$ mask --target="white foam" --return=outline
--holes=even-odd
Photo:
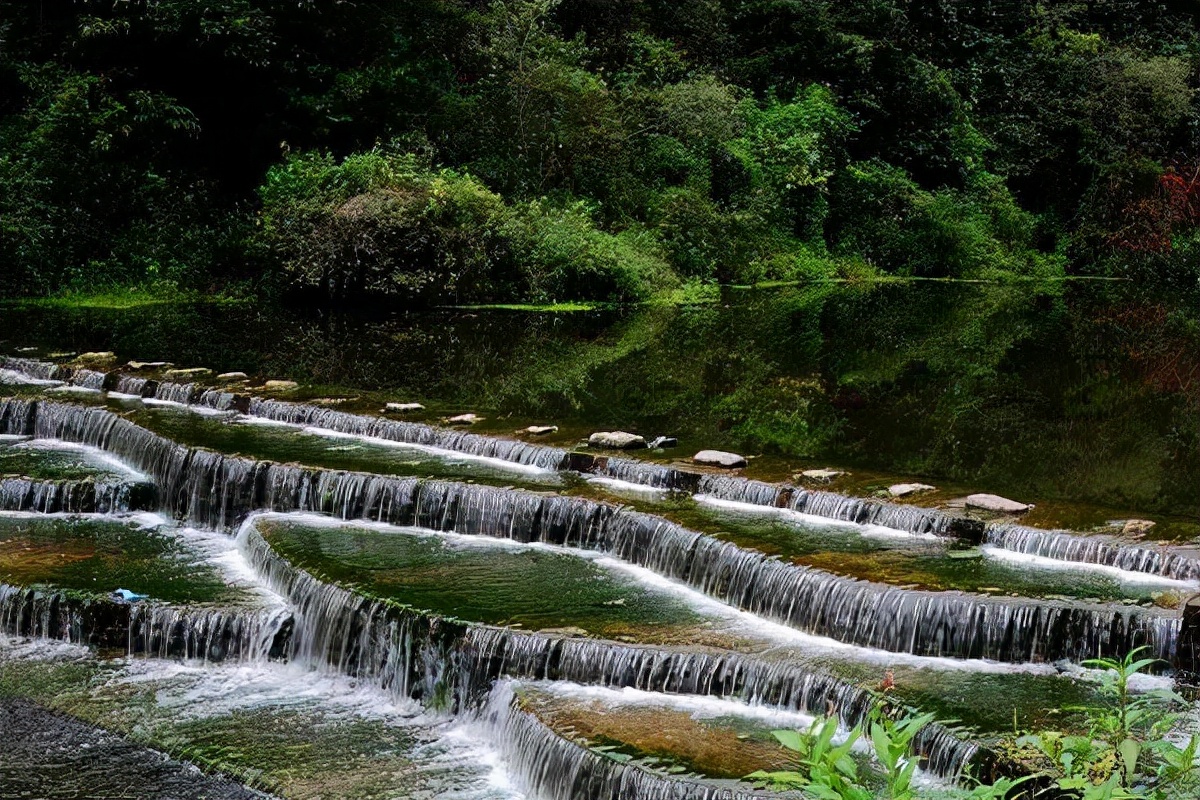
[[[103,450],[92,446],[55,439],[43,439],[39,438],[27,440],[13,446],[24,449],[80,453],[85,459],[93,464],[109,468],[134,481],[149,482],[150,478],[145,474],[129,466],[119,459]]]
[[[670,494],[669,490],[643,484],[639,484],[606,476],[591,474],[585,474],[585,479],[590,483],[596,484],[611,492],[620,496],[631,496],[637,499],[643,499],[660,500],[664,499]]]
[[[60,386],[64,383],[63,381],[48,379],[41,379],[30,376],[18,371],[0,368],[0,384],[16,384],[53,387]]]

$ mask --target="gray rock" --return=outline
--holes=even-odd
[[[243,382],[249,379],[247,374],[243,372],[235,372],[222,373],[217,376],[217,380],[224,383],[239,382]]]
[[[703,450],[693,456],[693,462],[700,464],[730,468],[743,467],[747,465],[747,460],[742,456],[738,454],[722,451],[712,450]]]
[[[588,437],[588,447],[611,449],[641,449],[646,447],[646,442],[643,436],[623,431],[607,431],[605,432],[595,432]]]
[[[674,437],[661,436],[657,437],[648,444],[651,449],[666,448],[672,448],[678,446],[678,439]]]
[[[912,494],[936,490],[936,487],[921,483],[901,483],[892,485],[888,489],[888,493],[894,497],[904,497]]]
[[[1026,512],[1034,506],[991,494],[981,494],[967,495],[965,502],[966,507],[999,513],[1012,514],[1018,514]]]
[[[289,392],[297,390],[299,386],[297,382],[289,380],[269,380],[264,383],[263,389],[268,392]]]
[[[212,376],[212,370],[205,368],[184,368],[180,369],[171,369],[166,371],[163,376],[165,380],[179,382],[193,381]]]
[[[385,404],[384,413],[405,413],[421,411],[426,408],[421,404],[413,402],[409,403],[389,402]]]
[[[805,470],[800,473],[802,477],[813,480],[828,481],[847,473],[843,471],[826,468],[824,469],[817,469]]]
[[[444,419],[445,424],[456,425],[473,425],[483,420],[483,418],[473,413],[462,414]]]
[[[558,426],[549,425],[545,426],[530,425],[525,430],[526,433],[537,436],[546,435],[556,432],[559,430]]]
[[[146,369],[155,369],[172,366],[171,362],[159,361],[148,362],[134,361],[130,361],[125,365],[133,370],[138,371]]]

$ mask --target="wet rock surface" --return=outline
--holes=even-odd
[[[1006,514],[1019,514],[1028,511],[1033,505],[1023,503],[992,494],[981,494],[968,495],[965,499],[965,504],[967,508]]]
[[[643,436],[623,431],[603,431],[590,434],[588,441],[589,447],[609,449],[640,449],[645,448],[646,442]]]
[[[744,467],[748,463],[745,457],[731,452],[712,450],[703,450],[693,455],[693,461],[698,464],[730,468]]]
[[[4,733],[5,743],[0,761],[0,798],[38,798],[42,800],[59,800],[91,798],[125,798],[129,800],[172,798],[179,800],[246,800],[269,797],[226,778],[205,775],[193,765],[172,759],[159,752],[133,743],[124,738],[25,700],[0,699],[0,730]]]

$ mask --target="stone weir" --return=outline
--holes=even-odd
[[[631,483],[667,490],[702,493],[724,500],[784,508],[852,523],[880,525],[921,534],[930,533],[979,541],[983,528],[981,522],[931,509],[864,498],[854,498],[830,492],[810,491],[787,484],[769,484],[736,476],[706,474],[639,460],[569,451],[560,448],[393,419],[348,413],[310,404],[254,397],[221,389],[205,389],[196,383],[150,382],[141,377],[112,373],[107,384],[121,392],[186,405],[198,405],[222,411],[236,411],[263,419],[499,459],[550,470],[597,474]],[[0,357],[0,366],[35,377],[53,373],[74,381],[71,370],[51,363]],[[102,373],[86,377],[86,385],[105,386]]]
[[[79,480],[34,480],[22,477],[0,478],[0,511],[25,511],[41,513],[113,513],[152,510],[158,507],[156,490],[153,484],[142,482]]]
[[[826,675],[813,673],[796,666],[733,653],[693,652],[515,630],[430,615],[400,604],[367,598],[319,579],[274,552],[249,519],[242,527],[238,541],[252,567],[268,587],[285,597],[294,607],[295,626],[287,647],[289,659],[315,667],[327,667],[430,706],[454,712],[477,711],[484,707],[498,679],[565,681],[617,688],[631,687],[651,692],[722,697],[752,704],[822,714],[833,708],[845,724],[854,725],[866,717],[876,700],[872,694]],[[947,778],[957,778],[968,764],[985,765],[985,753],[941,725],[930,725],[919,734],[913,746],[930,771]]]
[[[204,527],[231,530],[252,510],[311,511],[348,519],[374,519],[392,524],[597,550],[648,568],[732,606],[802,631],[850,644],[913,655],[988,659],[1011,662],[1082,660],[1100,656],[1117,657],[1145,645],[1156,658],[1172,660],[1180,619],[1169,613],[1112,604],[993,597],[952,592],[918,591],[844,577],[783,561],[673,524],[657,517],[581,498],[543,495],[481,486],[279,465],[182,447],[104,409],[42,401],[32,413],[27,404],[9,413],[0,402],[0,420],[11,418],[26,427],[8,431],[83,443],[102,448],[157,479],[165,511]]]
[[[552,730],[533,714],[520,708],[519,700],[505,686],[499,686],[483,717],[494,735],[493,739],[516,774],[522,789],[532,796],[549,800],[623,800],[628,797],[643,800],[765,800],[769,798],[802,797],[797,793],[785,794],[706,784],[686,778],[669,777],[634,764],[624,764],[567,740]]]
[[[107,649],[120,649],[128,653],[216,661],[251,661],[282,657],[291,629],[290,614],[279,609],[265,610],[172,607],[153,603],[126,603],[102,597],[84,597],[77,593],[19,587],[0,583],[0,632],[10,635],[46,638]]]
[[[1178,580],[1200,580],[1200,560],[1157,548],[1152,548],[1124,543],[1105,536],[1087,536],[1060,530],[1044,530],[1016,524],[992,523],[986,527],[983,540],[986,544],[1020,553],[1059,560],[1113,567],[1124,570],[1151,574]]]

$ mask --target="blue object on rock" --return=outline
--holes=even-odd
[[[148,595],[139,594],[130,590],[122,588],[119,588],[113,592],[114,599],[118,599],[125,602],[131,602],[146,599]]]

